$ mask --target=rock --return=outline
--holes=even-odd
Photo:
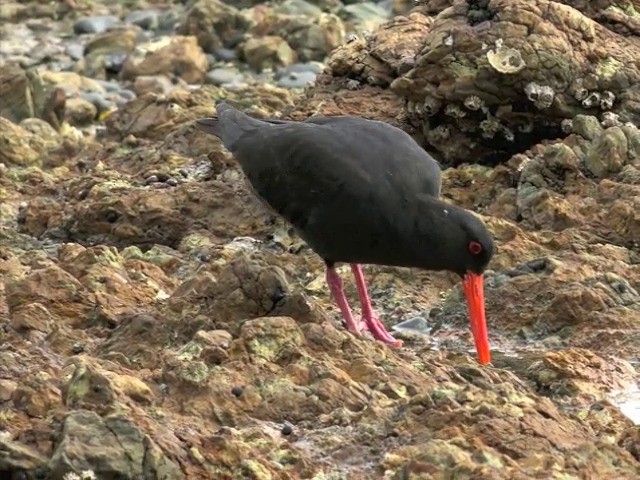
[[[160,95],[166,94],[176,88],[175,83],[165,75],[154,75],[146,76],[142,75],[135,78],[133,85],[133,89],[138,97],[142,96],[148,93]]]
[[[15,408],[24,412],[30,417],[39,418],[45,418],[52,409],[60,404],[60,392],[50,377],[46,373],[34,374],[22,379],[13,393],[11,399]]]
[[[541,138],[554,138],[562,120],[601,106],[599,102],[603,95],[616,97],[610,108],[627,119],[638,121],[640,113],[635,105],[640,90],[625,85],[640,85],[640,71],[628,62],[640,54],[637,45],[601,26],[574,9],[546,0],[537,0],[536,12],[549,11],[545,21],[549,31],[532,39],[518,33],[518,29],[526,29],[527,22],[538,25],[537,13],[525,18],[511,10],[512,2],[483,3],[481,8],[473,9],[462,1],[458,7],[438,17],[424,39],[423,52],[427,52],[416,59],[416,66],[395,80],[391,87],[397,94],[406,98],[409,116],[428,130],[437,126],[446,135],[427,135],[428,143],[441,152],[446,161],[461,162],[470,157],[504,160],[522,147]],[[543,110],[516,107],[515,101],[533,102],[526,87],[532,82],[541,87],[550,87],[554,94],[552,102]],[[524,67],[512,72],[504,72],[489,65],[491,56],[501,49],[521,58]],[[497,108],[495,118],[481,110],[469,111],[463,103],[472,95],[479,97],[487,108]],[[568,37],[580,39],[571,49],[571,56],[549,56],[538,52],[569,51],[562,45]],[[463,62],[449,62],[451,48],[466,49]],[[491,28],[471,34],[467,27],[481,24],[483,20],[492,20]],[[613,42],[621,47],[610,53],[595,46]],[[454,108],[465,115],[450,116],[444,110]],[[556,33],[567,29],[574,32],[568,36]],[[476,89],[479,79],[487,83]],[[544,78],[537,75],[541,71],[546,72]],[[509,105],[504,98],[514,99]]]
[[[234,46],[249,25],[247,20],[237,9],[218,0],[197,0],[189,9],[177,30],[179,34],[187,36],[195,36],[203,50],[208,53],[214,53],[217,49]]]
[[[275,7],[274,12],[278,14],[292,15],[294,16],[319,17],[322,13],[322,9],[315,5],[304,0],[286,0]]]
[[[330,52],[343,43],[345,35],[345,27],[339,17],[333,14],[321,14],[318,18],[288,15],[275,16],[272,20],[269,16],[264,24],[259,24],[254,27],[253,31],[272,36],[280,36],[285,39],[288,45],[294,50],[301,61],[323,61]]]
[[[240,83],[244,82],[244,77],[236,68],[230,67],[223,67],[219,68],[216,68],[210,71],[206,75],[206,82],[215,85],[220,85]]]
[[[76,34],[91,33],[102,33],[106,31],[117,24],[120,20],[116,17],[111,15],[101,15],[82,18],[75,22],[73,29]]]
[[[47,459],[34,449],[5,437],[4,435],[0,435],[0,472],[33,472],[37,471],[46,472]]]
[[[7,379],[0,379],[0,403],[10,400],[13,394],[17,387],[17,382]]]
[[[88,77],[98,79],[104,79],[111,75],[117,75],[120,71],[125,60],[130,53],[132,53],[136,45],[137,33],[134,29],[128,29],[111,31],[98,36],[87,43],[84,52],[84,57],[78,63],[75,69]]]
[[[0,162],[7,164],[22,165],[22,166],[39,164],[44,158],[47,152],[47,147],[45,142],[39,137],[21,127],[0,116]]]
[[[291,64],[295,61],[295,53],[283,38],[275,36],[264,36],[266,37],[251,38],[245,42],[242,48],[243,56],[250,67],[259,72],[267,68],[274,69]]]
[[[49,468],[54,476],[61,477],[67,473],[91,470],[99,477],[115,477],[130,478],[144,475],[146,479],[155,479],[171,478],[180,479],[185,477],[178,467],[161,453],[156,445],[134,425],[129,420],[118,415],[113,415],[102,418],[94,412],[83,410],[77,410],[72,412],[65,418],[55,450],[49,462]]]
[[[585,164],[589,171],[598,177],[602,178],[620,171],[628,159],[628,140],[623,130],[619,127],[612,127],[605,130],[592,145],[585,159]],[[640,133],[637,137],[640,138]]]
[[[81,98],[73,98],[66,101],[65,112],[65,118],[70,124],[78,126],[89,124],[97,118],[98,110],[94,104]]]
[[[158,28],[159,22],[159,16],[157,11],[153,10],[135,10],[128,13],[123,20],[127,23],[136,25],[146,30],[154,30]]]
[[[291,72],[286,75],[281,76],[278,80],[277,85],[283,88],[303,88],[309,84],[313,83],[315,81],[317,74],[308,71],[304,72]]]
[[[162,39],[158,45],[150,45],[146,47],[151,53],[144,55],[144,50],[127,58],[122,68],[121,77],[125,79],[133,79],[138,76],[144,76],[164,74],[172,74],[178,76],[188,83],[197,83],[202,81],[205,75],[208,64],[206,56],[199,46],[195,36],[177,36],[170,38],[167,43]],[[141,45],[140,49],[145,48]]]
[[[375,3],[369,2],[362,2],[346,5],[340,12],[341,16],[346,20],[354,23],[362,30],[372,30],[387,19],[389,13],[380,6]]]

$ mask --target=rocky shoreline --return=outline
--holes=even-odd
[[[640,473],[640,8],[634,1],[404,0],[163,1],[3,1],[0,15],[0,477],[15,479],[451,479],[636,479]],[[499,244],[484,287],[494,360],[489,368],[476,365],[460,286],[452,275],[386,267],[365,266],[377,312],[405,343],[399,350],[346,333],[324,286],[322,261],[252,196],[236,164],[215,140],[199,132],[191,122],[210,113],[222,97],[253,115],[300,119],[319,114],[351,114],[387,121],[408,131],[443,164],[443,197],[482,215]]]

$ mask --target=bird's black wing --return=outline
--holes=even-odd
[[[236,143],[234,153],[257,194],[294,225],[311,246],[323,257],[336,261],[357,261],[363,263],[377,263],[375,256],[380,254],[381,244],[391,242],[398,244],[403,233],[399,231],[398,215],[404,215],[404,223],[411,221],[412,196],[426,194],[438,196],[440,186],[440,169],[437,163],[404,132],[381,122],[372,122],[351,117],[336,117],[333,121],[272,124],[243,135]],[[359,251],[353,252],[354,244]]]

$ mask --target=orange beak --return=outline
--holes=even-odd
[[[463,287],[469,309],[472,332],[480,364],[486,364],[491,362],[490,346],[489,344],[485,313],[485,307],[483,283],[483,276],[468,270],[463,279]]]

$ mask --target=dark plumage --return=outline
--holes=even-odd
[[[312,117],[303,122],[254,119],[226,104],[217,105],[217,117],[198,120],[197,125],[203,131],[217,136],[238,161],[257,195],[293,225],[311,248],[325,260],[328,266],[328,282],[351,330],[363,328],[352,325],[339,296],[342,286],[333,269],[335,262],[351,263],[358,280],[359,264],[376,264],[453,271],[478,286],[482,287],[482,274],[493,254],[493,241],[482,221],[468,211],[440,201],[441,173],[438,163],[405,132],[386,123],[348,116]],[[365,310],[369,300],[365,286],[362,293],[359,288],[365,322],[376,338],[390,343],[394,341],[381,324],[373,325]],[[482,320],[484,324],[484,305],[482,301]]]

